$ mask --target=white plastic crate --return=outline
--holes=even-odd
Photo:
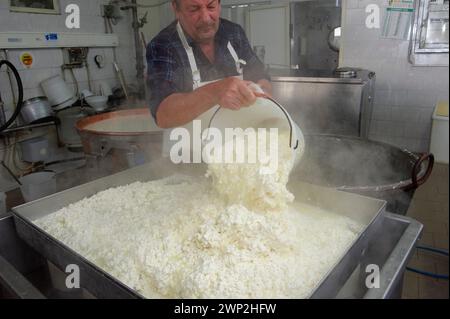
[[[434,154],[435,158],[438,163],[449,164],[449,119],[448,115],[449,111],[449,106],[448,102],[440,102],[436,107],[433,117],[432,133],[431,137],[430,152]]]

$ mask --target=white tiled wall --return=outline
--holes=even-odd
[[[59,32],[104,33],[106,28],[101,13],[101,5],[109,2],[109,0],[59,0],[62,15],[49,15],[9,12],[9,0],[0,0],[0,32],[20,31]],[[12,50],[8,52],[10,60],[19,70],[25,88],[24,99],[44,95],[40,87],[40,82],[54,75],[61,74],[61,67],[63,60],[61,49],[38,49],[36,50],[25,50],[32,53],[35,59],[35,63],[32,69],[25,69],[19,61],[19,57],[24,50]],[[123,17],[114,28],[114,32],[118,35],[120,43],[117,53],[118,61],[123,70],[127,83],[134,83],[136,76],[136,71],[134,39],[132,32],[131,12],[123,11]],[[106,81],[113,87],[119,85],[113,66],[113,52],[111,48],[98,48],[90,50],[88,60],[90,66],[93,89],[98,90],[99,81]],[[65,8],[69,4],[78,4],[81,12],[81,28],[77,30],[68,30],[65,26],[66,15]],[[12,109],[12,99],[5,67],[0,72],[0,91],[7,108]],[[87,75],[85,69],[73,70],[81,89],[88,89]],[[15,183],[0,169],[0,189],[7,189]],[[99,69],[94,62],[93,57],[99,53],[105,56],[105,68]],[[74,89],[75,86],[69,72],[65,72],[67,81]],[[0,139],[0,159],[3,159],[3,144]],[[0,51],[0,59],[4,58]]]
[[[377,80],[375,104],[370,137],[375,140],[385,142],[414,151],[423,152],[428,151],[430,140],[433,108],[438,100],[448,100],[449,71],[448,67],[414,67],[408,61],[409,41],[382,38],[380,29],[368,29],[365,23],[367,16],[366,9],[367,5],[376,4],[381,8],[381,27],[383,23],[384,13],[389,0],[339,0],[343,7],[343,35],[340,65],[345,66],[359,67],[372,70],[377,73]],[[223,0],[224,4],[239,2],[234,0]],[[271,1],[272,5],[281,2],[281,1]]]
[[[408,61],[408,41],[381,38],[381,29],[368,29],[365,24],[367,15],[365,9],[368,4],[378,4],[382,10],[383,17],[387,0],[347,0],[343,18],[343,49],[341,53],[341,66],[350,66],[366,68],[375,71],[377,75],[375,105],[370,138],[421,152],[428,151],[430,139],[433,109],[438,100],[449,100],[449,67],[414,67]]]
[[[105,33],[104,21],[101,15],[101,4],[108,3],[108,0],[96,0],[92,1],[82,0],[60,0],[62,15],[47,15],[9,12],[9,0],[0,0],[0,32],[19,31],[63,32]],[[61,67],[63,60],[61,49],[39,49],[35,50],[9,50],[9,59],[19,70],[25,89],[24,95],[26,99],[44,94],[40,87],[40,82],[54,75],[61,74]],[[128,82],[133,82],[135,78],[135,66],[134,39],[131,26],[131,17],[129,12],[123,11],[123,18],[114,28],[115,33],[119,36],[120,46],[117,50],[118,61],[123,70]],[[91,77],[94,89],[98,89],[98,81],[106,81],[113,86],[118,85],[113,66],[113,53],[111,48],[96,48],[90,50],[88,59],[90,66]],[[64,10],[67,5],[73,3],[78,4],[81,12],[81,28],[69,30],[64,26],[66,17]],[[2,97],[8,107],[11,107],[10,94],[5,69],[1,69],[0,76],[1,88],[8,87],[8,89],[2,89]],[[25,69],[18,60],[23,51],[31,52],[36,60],[32,69]],[[88,88],[87,75],[85,69],[75,69],[75,75],[82,89]],[[94,62],[94,55],[102,54],[105,58],[105,68],[99,70]],[[65,76],[68,83],[75,87],[68,71]],[[0,58],[4,55],[0,53]]]
[[[291,9],[296,11],[292,13],[296,20],[290,22],[294,25],[295,48],[291,57],[291,65],[299,64],[300,68],[326,70],[333,70],[337,67],[339,58],[338,53],[331,50],[328,44],[328,40],[331,29],[340,25],[341,21],[341,9],[336,6],[336,0],[328,0],[324,1],[312,1],[292,6]]]

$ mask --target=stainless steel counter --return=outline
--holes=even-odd
[[[324,70],[311,70],[289,69],[272,69],[268,72],[270,72],[271,80],[275,82],[286,82],[309,83],[330,83],[353,84],[363,84],[366,79],[371,77],[375,74],[373,72],[366,70],[360,70],[356,77],[341,77],[332,72]]]

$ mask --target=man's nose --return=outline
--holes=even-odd
[[[203,22],[207,23],[211,22],[212,19],[211,18],[209,10],[207,8],[203,8],[201,11],[201,15],[200,17],[202,21]]]

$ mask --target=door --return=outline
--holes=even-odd
[[[291,66],[290,53],[291,49],[290,42],[290,8],[288,3],[287,5],[269,6],[251,6],[248,11],[247,16],[247,33],[252,47],[259,46],[263,46],[265,50],[265,59],[264,64],[275,66]]]

